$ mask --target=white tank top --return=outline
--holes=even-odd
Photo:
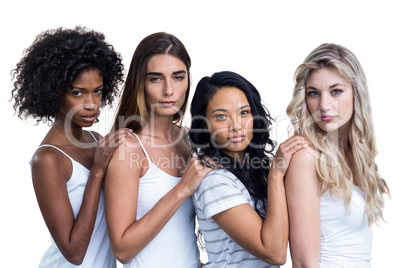
[[[199,253],[196,242],[195,229],[195,212],[191,197],[188,197],[164,227],[152,241],[132,260],[127,264],[123,268],[150,268],[161,267],[192,268],[199,267]],[[139,188],[137,208],[137,221],[141,218],[153,208],[155,204],[173,188],[179,182],[181,178],[172,176],[162,170],[157,165],[153,164],[140,139],[136,136],[140,144],[149,164],[147,172],[139,179]]]
[[[91,239],[89,244],[82,264],[78,266],[72,264],[65,259],[51,236],[51,245],[45,253],[40,262],[39,268],[69,268],[75,267],[96,268],[111,268],[116,267],[116,260],[110,247],[105,218],[105,206],[104,191],[102,187],[94,228]],[[56,146],[45,144],[38,147],[51,147],[59,151],[72,161],[72,173],[70,179],[66,182],[69,199],[76,219],[83,199],[84,192],[90,171],[80,163],[76,161]],[[89,132],[96,142],[98,142],[91,132]]]
[[[321,198],[320,205],[321,239],[321,247],[319,263],[321,267],[329,268],[338,267],[356,268],[359,267],[370,267],[372,236],[372,231],[368,223],[367,216],[365,212],[365,202],[363,193],[358,186],[353,186],[353,191],[351,201],[349,205],[350,212],[344,202],[334,195],[332,199],[329,192],[325,192]]]

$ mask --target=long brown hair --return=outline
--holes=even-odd
[[[141,41],[137,47],[133,55],[127,77],[121,97],[117,113],[114,120],[113,129],[117,129],[125,127],[132,129],[135,133],[142,130],[145,122],[149,119],[145,99],[145,89],[146,67],[149,59],[155,55],[162,54],[170,54],[180,59],[185,65],[187,69],[188,79],[188,87],[183,105],[173,118],[173,123],[181,122],[183,116],[187,106],[190,86],[190,77],[189,70],[191,66],[191,60],[185,47],[181,41],[173,35],[163,32],[158,32],[148,36]]]

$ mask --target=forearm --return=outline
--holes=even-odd
[[[113,251],[116,257],[120,262],[125,263],[129,262],[132,259],[148,245],[158,234],[162,230],[166,224],[176,212],[188,196],[186,195],[176,186],[157,202],[153,208],[140,219],[132,223],[123,233],[120,237],[113,239],[112,244]]]
[[[66,259],[75,264],[80,263],[83,261],[88,246],[91,238],[97,214],[103,178],[102,173],[96,172],[91,172],[88,179],[79,211],[76,218],[73,223],[67,244],[63,245],[61,250]]]
[[[286,254],[289,235],[289,223],[284,182],[283,177],[272,172],[269,174],[267,194],[267,211],[262,230],[262,242],[267,250],[272,253],[273,258],[279,260],[286,260]]]

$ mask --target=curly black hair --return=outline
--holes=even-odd
[[[14,80],[14,87],[12,91],[12,97],[15,101],[13,106],[20,119],[31,116],[39,121],[52,123],[61,103],[61,98],[72,88],[71,84],[82,71],[93,68],[98,70],[103,78],[102,107],[106,104],[110,105],[118,93],[119,86],[123,81],[124,70],[121,55],[114,50],[113,46],[106,42],[104,34],[79,26],[72,29],[59,28],[47,30],[38,35],[30,47],[25,50],[22,58],[16,68],[12,70],[12,80]]]

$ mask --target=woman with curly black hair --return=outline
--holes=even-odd
[[[32,45],[28,48],[13,73],[14,82],[13,97],[15,101],[14,108],[20,118],[34,117],[38,122],[46,122],[52,126],[33,156],[31,163],[33,185],[39,206],[52,238],[52,244],[43,257],[39,267],[100,267],[116,267],[116,262],[110,247],[104,215],[104,195],[102,187],[104,176],[112,154],[115,149],[130,132],[128,129],[113,132],[103,138],[99,134],[83,130],[83,127],[91,127],[97,120],[100,107],[111,103],[116,95],[123,76],[123,68],[120,55],[106,42],[103,34],[80,27],[72,29],[60,29],[49,30],[38,35]]]
[[[288,218],[284,184],[284,179],[290,159],[295,152],[309,145],[301,136],[293,136],[280,145],[275,157],[272,159],[275,143],[271,140],[269,131],[272,119],[261,101],[260,95],[255,87],[243,77],[235,73],[226,71],[213,74],[211,77],[204,77],[198,84],[191,105],[192,124],[189,137],[198,155],[206,166],[214,166],[213,162],[219,164],[220,168],[208,173],[193,196],[194,205],[196,209],[198,222],[204,238],[209,261],[204,267],[225,267],[230,264],[236,267],[272,267],[268,264],[279,265],[286,261],[288,237]]]

